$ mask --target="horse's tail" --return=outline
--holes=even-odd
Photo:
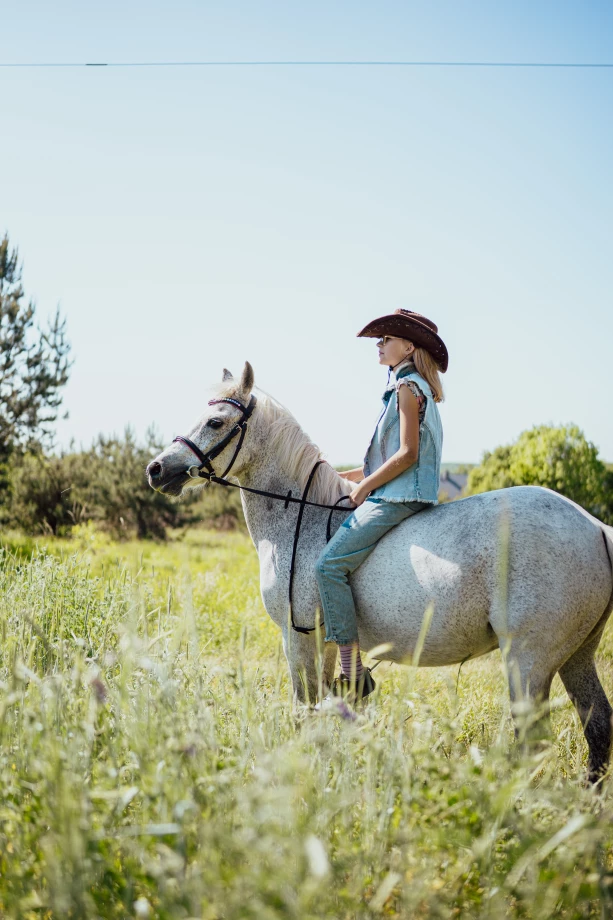
[[[613,612],[613,527],[604,524],[600,521],[596,519],[601,531],[609,564],[609,568],[611,581],[611,593],[604,611],[600,618],[584,641],[582,647],[591,643],[595,640],[597,645],[609,618]]]
[[[611,572],[612,593],[607,610],[609,614],[613,611],[613,527],[602,523],[600,524],[606,551],[608,556]]]

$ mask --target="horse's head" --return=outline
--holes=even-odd
[[[201,461],[192,449],[182,441],[174,441],[171,445],[150,462],[147,468],[148,481],[152,488],[163,493],[178,496],[187,488],[202,485],[204,479],[192,478],[190,471],[194,466],[199,467]],[[187,437],[204,456],[213,451],[242,419],[244,414],[239,407],[229,402],[220,402],[207,406],[207,412],[191,430]],[[223,372],[221,397],[235,400],[247,407],[254,383],[254,374],[251,365],[246,362],[240,379],[235,379],[227,369]],[[213,465],[217,476],[222,474],[236,449],[238,441],[234,437],[215,458]]]

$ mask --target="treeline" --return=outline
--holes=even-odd
[[[239,496],[220,490],[197,493],[181,504],[152,490],[145,481],[146,464],[162,447],[151,433],[141,445],[129,430],[121,438],[100,436],[88,450],[54,451],[54,431],[72,364],[65,323],[58,310],[48,324],[38,324],[35,303],[27,299],[22,285],[22,268],[17,249],[11,247],[7,234],[0,241],[0,523],[3,528],[17,528],[31,534],[69,535],[75,525],[91,521],[117,537],[131,536],[165,538],[168,529],[201,520],[216,526],[241,526],[242,516]]]
[[[171,528],[183,527],[198,521],[217,527],[245,527],[238,491],[217,486],[198,491],[179,502],[152,490],[146,481],[145,467],[162,446],[151,431],[142,445],[129,429],[122,437],[99,437],[89,450],[53,451],[53,433],[72,363],[65,325],[58,311],[47,326],[37,325],[35,303],[25,300],[17,249],[11,249],[7,235],[0,242],[0,524],[5,528],[17,528],[31,534],[69,535],[75,525],[91,522],[118,538],[131,537],[164,539]],[[576,426],[557,427],[539,426],[522,433],[515,442],[485,454],[480,465],[470,470],[465,495],[517,485],[543,485],[568,497],[605,522],[613,525],[613,468],[601,461],[597,449]]]
[[[18,529],[30,534],[48,534],[68,536],[75,525],[90,522],[118,539],[131,537],[165,539],[169,528],[177,528],[200,522],[209,526],[226,529],[244,526],[240,499],[235,490],[216,488],[203,489],[180,501],[156,492],[149,487],[145,474],[146,464],[163,448],[151,433],[144,444],[139,444],[131,431],[127,430],[122,438],[100,436],[89,450],[63,452],[57,455],[46,454],[39,450],[14,455],[5,472],[6,478],[0,514],[4,527]]]
[[[75,525],[90,522],[119,539],[131,537],[165,539],[169,530],[200,523],[210,527],[229,529],[245,527],[239,492],[218,486],[208,487],[178,501],[151,490],[145,476],[146,464],[162,447],[151,431],[142,445],[129,429],[122,438],[99,437],[89,450],[52,455],[36,452],[15,455],[10,466],[0,516],[4,525],[30,533],[68,536]],[[482,463],[469,471],[465,495],[520,485],[540,485],[554,490],[575,501],[602,521],[613,525],[613,467],[599,459],[597,449],[576,426],[538,426],[522,433],[513,444],[501,446],[483,456]]]

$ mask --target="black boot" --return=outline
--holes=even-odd
[[[346,675],[342,672],[338,677],[334,679],[331,691],[332,696],[347,698],[349,702],[353,703],[365,698],[374,691],[376,685],[369,668],[365,668],[361,676],[357,681],[353,681]]]

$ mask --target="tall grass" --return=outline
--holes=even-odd
[[[4,549],[0,571],[0,916],[10,918],[266,918],[609,917],[613,893],[612,798],[607,786],[600,796],[583,787],[585,747],[574,711],[555,683],[552,739],[522,756],[514,746],[504,679],[496,655],[458,668],[433,671],[380,666],[376,699],[354,720],[293,710],[278,634],[259,601],[257,558],[244,536],[200,533],[165,547],[134,543],[118,546],[85,529],[76,545],[51,540],[37,548],[19,541]],[[600,664],[606,688],[613,690],[611,639],[606,635]]]

